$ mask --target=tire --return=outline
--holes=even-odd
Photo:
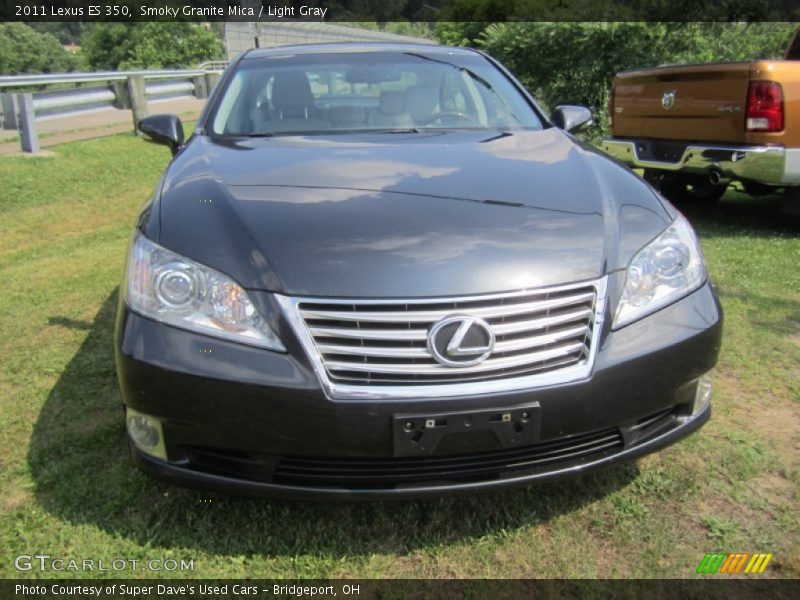
[[[653,186],[665,197],[672,202],[680,204],[713,205],[723,196],[728,187],[728,183],[713,184],[704,177],[667,173],[649,170],[645,170],[644,179]]]

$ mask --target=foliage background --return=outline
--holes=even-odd
[[[50,33],[38,31],[22,23],[12,22],[0,23],[0,74],[36,73],[47,72],[61,72],[74,70],[77,63],[76,57],[65,50],[58,39]]]
[[[82,50],[90,67],[94,69],[170,68],[194,67],[199,63],[224,57],[224,46],[218,34],[200,25],[184,22],[144,22],[135,24],[119,23],[103,23],[94,25],[82,39]]]
[[[191,68],[204,61],[223,58],[225,54],[222,38],[224,30],[221,23],[215,23],[211,27],[185,22],[100,23],[16,23],[0,23],[0,74],[7,75],[35,73],[54,73],[78,70],[108,70],[142,68]],[[74,53],[66,50],[61,44],[74,44],[80,49]]]

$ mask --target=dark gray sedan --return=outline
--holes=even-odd
[[[138,219],[130,250],[117,324],[117,365],[132,455],[145,472],[175,483],[249,494],[342,498],[434,494],[494,488],[576,473],[657,450],[697,430],[710,416],[710,379],[720,346],[722,315],[695,235],[687,220],[634,173],[568,134],[592,118],[585,108],[562,105],[548,117],[518,81],[493,59],[476,51],[423,45],[335,44],[251,50],[228,66],[187,143],[178,117],[160,114],[141,121],[140,132],[173,150],[174,158]]]

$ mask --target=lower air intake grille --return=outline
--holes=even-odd
[[[612,429],[566,438],[525,447],[465,455],[406,458],[321,459],[300,457],[282,457],[274,472],[274,482],[288,485],[320,487],[367,488],[388,488],[405,484],[415,484],[427,482],[463,482],[492,480],[504,474],[544,467],[557,463],[573,464],[622,449],[623,439],[618,429]]]

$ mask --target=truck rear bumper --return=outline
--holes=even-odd
[[[782,186],[800,185],[800,149],[787,149],[782,146],[739,146],[687,144],[681,153],[672,156],[672,160],[660,160],[655,149],[656,142],[651,140],[607,139],[602,142],[602,149],[608,154],[631,167],[664,171],[710,175],[715,172],[721,178],[736,180],[749,180],[769,185]]]

